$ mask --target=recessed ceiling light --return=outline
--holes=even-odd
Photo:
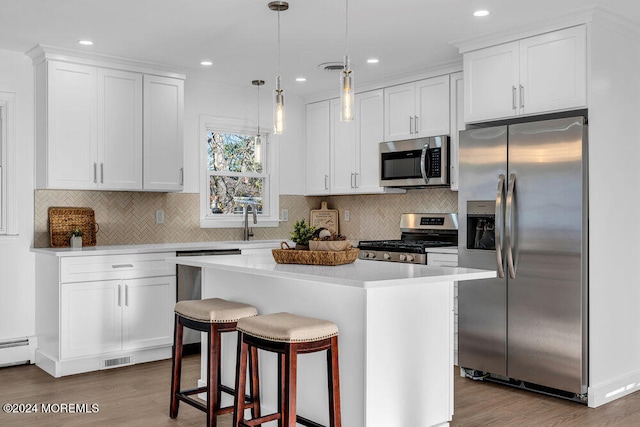
[[[489,11],[485,10],[478,10],[473,13],[474,16],[479,17],[484,17],[489,15],[490,14]]]
[[[92,41],[88,40],[79,40],[78,43],[82,45],[89,46],[95,44]]]
[[[371,64],[375,64],[379,63],[379,59],[375,58],[369,58],[371,59],[367,59],[367,63]]]
[[[304,77],[299,77],[295,79],[298,82],[305,82],[306,80],[306,78]]]
[[[201,63],[200,64],[204,66],[211,66],[213,64],[212,61],[201,61]]]

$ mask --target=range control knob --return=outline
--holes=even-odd
[[[389,253],[384,253],[383,255],[383,259],[388,260],[392,257],[391,256]]]
[[[406,261],[410,262],[414,261],[414,256],[410,254],[407,254],[406,257]]]
[[[405,254],[400,254],[399,256],[399,260],[402,261],[406,261],[407,257]]]
[[[376,253],[374,252],[369,252],[365,255],[369,258],[376,258]]]

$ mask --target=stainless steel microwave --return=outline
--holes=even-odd
[[[449,136],[444,136],[431,137],[389,142],[384,142],[379,145],[380,173],[380,186],[387,187],[410,187],[445,186],[449,185]]]

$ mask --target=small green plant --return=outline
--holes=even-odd
[[[71,236],[74,237],[79,237],[83,236],[84,232],[77,227],[71,232]]]
[[[309,240],[313,237],[316,227],[309,224],[303,219],[294,223],[294,228],[290,235],[292,241],[300,245],[308,246]]]

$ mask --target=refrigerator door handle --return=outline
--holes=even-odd
[[[423,146],[421,157],[421,164],[420,162],[422,176],[426,184],[428,184],[429,180],[430,167],[431,161],[429,151],[429,147],[430,143],[428,143]]]
[[[504,225],[503,205],[504,199],[504,191],[505,175],[500,173],[496,196],[495,211],[495,237],[496,259],[498,274],[498,278],[504,278],[505,276],[503,264],[502,241],[502,229]]]
[[[514,227],[514,217],[515,213],[514,204],[516,178],[516,174],[511,174],[509,178],[506,202],[506,210],[505,214],[506,220],[505,234],[506,242],[506,248],[507,254],[506,254],[509,276],[512,280],[516,278],[514,264],[513,249],[514,233],[513,235]]]

